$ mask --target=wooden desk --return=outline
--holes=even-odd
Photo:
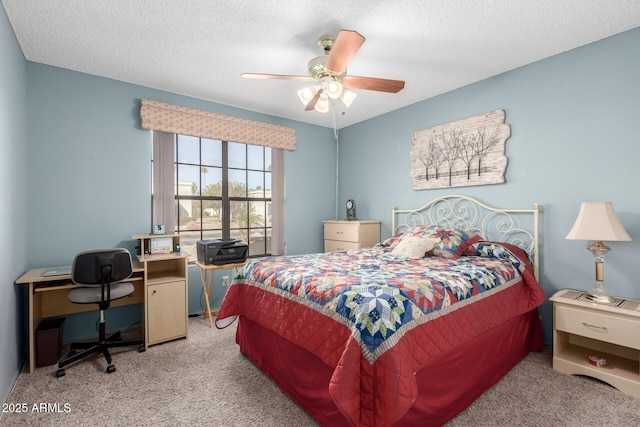
[[[205,297],[206,306],[202,317],[209,318],[210,328],[213,328],[213,321],[212,319],[213,315],[217,314],[218,310],[211,310],[210,303],[210,295],[212,284],[213,272],[218,269],[234,269],[246,265],[246,260],[242,262],[220,265],[212,264],[206,265],[196,261],[196,265],[200,268],[203,290]],[[208,278],[206,276],[209,271]]]
[[[16,284],[29,284],[29,290],[29,370],[31,374],[35,369],[35,359],[36,355],[35,342],[35,331],[41,319],[47,317],[60,316],[68,314],[96,310],[96,304],[74,304],[67,300],[67,291],[79,286],[72,283],[70,274],[43,277],[42,274],[51,268],[36,268],[28,271],[16,281]],[[143,275],[144,269],[141,263],[134,263],[133,275],[127,281],[134,284],[134,293],[130,296],[113,301],[111,307],[142,303],[144,302]]]
[[[143,254],[137,256],[138,261],[133,261],[133,275],[125,281],[134,283],[134,293],[127,297],[112,301],[110,306],[115,307],[140,303],[143,311],[141,315],[142,331],[144,337],[145,349],[152,345],[172,340],[188,337],[188,253],[180,252],[152,255],[148,253],[151,240],[157,237],[171,238],[175,247],[180,244],[180,235],[134,235],[130,237],[138,242]],[[97,304],[74,304],[67,300],[67,291],[79,286],[71,283],[71,274],[42,277],[43,273],[52,268],[37,268],[28,271],[14,283],[29,285],[29,373],[35,371],[35,331],[41,319],[56,316],[61,316],[73,313],[97,310]]]

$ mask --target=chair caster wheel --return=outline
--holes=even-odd
[[[145,352],[146,350],[146,348],[144,344],[142,344],[139,346],[139,350],[138,348],[139,353]]]
[[[115,365],[111,364],[110,366],[109,364],[106,370],[106,372],[110,374],[111,373],[115,372],[116,370],[116,369]]]
[[[65,376],[65,369],[58,369],[56,372],[56,378],[59,378]]]

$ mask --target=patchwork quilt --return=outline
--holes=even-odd
[[[237,274],[224,300],[216,321],[217,327],[225,327],[240,314],[258,322],[319,357],[334,369],[329,391],[338,407],[353,425],[390,425],[407,411],[417,394],[414,373],[431,360],[498,324],[535,308],[544,301],[544,294],[536,282],[526,255],[518,248],[508,245],[483,242],[474,246],[473,256],[462,256],[456,259],[430,256],[416,259],[394,256],[389,248],[378,246],[361,250],[292,256],[268,257],[250,260]]]

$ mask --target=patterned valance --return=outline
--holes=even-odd
[[[296,142],[295,129],[251,120],[238,118],[146,99],[142,99],[140,112],[141,124],[142,129],[161,131],[170,133],[194,136],[250,144],[290,150],[294,150]]]

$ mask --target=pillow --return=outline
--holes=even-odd
[[[394,249],[397,245],[405,239],[411,237],[430,237],[437,238],[439,241],[429,255],[450,259],[455,259],[460,257],[465,249],[471,245],[482,240],[481,236],[469,230],[448,229],[441,226],[425,225],[411,227],[405,231],[386,240],[381,245],[390,249]]]
[[[400,237],[400,242],[409,237],[428,237],[437,238],[439,241],[432,250],[429,255],[450,259],[455,259],[460,257],[464,250],[473,244],[481,240],[480,236],[469,230],[450,229],[440,226],[434,226],[424,225],[410,228]]]
[[[416,259],[423,258],[426,254],[434,248],[435,244],[440,242],[438,238],[411,236],[407,236],[400,241],[391,252],[392,255]]]
[[[482,254],[481,250],[484,245],[484,243],[488,243],[489,242],[480,241],[470,245],[462,252],[462,256],[482,256]]]
[[[423,225],[421,226],[414,226],[385,240],[382,244],[383,247],[387,247],[389,249],[393,249],[404,239],[412,236],[417,237],[428,236],[431,234],[423,232],[427,229],[432,227],[427,225]]]
[[[432,252],[433,255],[449,259],[455,259],[459,258],[466,248],[483,239],[478,235],[468,230],[457,230],[453,229],[436,228],[435,235],[439,237],[440,241],[434,248]]]
[[[519,252],[523,259],[528,259],[528,256],[526,252],[520,248],[514,245],[506,243],[489,242],[485,241],[479,241],[466,248],[463,253],[464,256],[479,256],[483,257],[503,259],[508,261],[522,272],[523,272],[525,267],[516,253]]]
[[[399,233],[389,238],[382,242],[382,246],[391,249],[395,248],[397,246],[404,234],[405,233]]]

